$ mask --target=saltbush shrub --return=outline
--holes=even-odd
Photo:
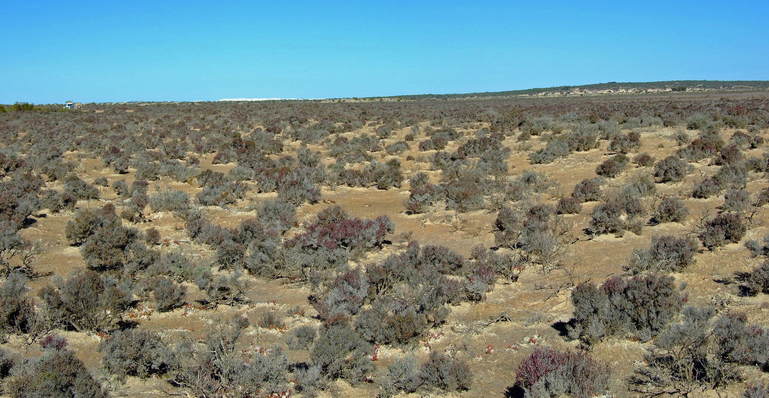
[[[714,250],[717,247],[722,246],[728,243],[738,243],[746,233],[747,228],[742,219],[739,215],[731,213],[724,213],[718,215],[711,219],[706,221],[702,230],[699,234],[699,238],[703,245],[710,250]]]
[[[83,397],[96,398],[104,398],[109,397],[107,393],[88,371],[82,361],[71,351],[67,349],[45,349],[40,357],[33,359],[27,359],[14,367],[13,373],[8,379],[5,384],[4,392],[13,398],[53,397],[70,398],[79,398]]]
[[[608,366],[593,359],[585,352],[560,351],[547,347],[537,348],[522,361],[517,368],[515,386],[524,391],[524,397],[530,398],[539,397],[557,397],[566,395],[577,398],[588,398],[600,395],[607,390],[611,373]]]
[[[39,318],[36,313],[34,303],[27,294],[29,290],[26,285],[27,280],[23,275],[16,273],[11,273],[7,278],[0,286],[0,332],[5,333],[28,333],[39,327],[38,322]]]
[[[568,197],[564,197],[560,199],[556,207],[556,212],[559,214],[576,214],[580,213],[582,207],[580,201],[572,196]]]
[[[410,189],[410,194],[408,200],[405,202],[406,212],[413,214],[423,213],[440,198],[440,193],[437,187],[429,182],[429,178],[424,172],[420,172],[413,175],[409,181]]]
[[[640,133],[633,131],[624,134],[620,134],[616,135],[610,140],[609,145],[609,150],[615,152],[619,152],[625,154],[631,152],[640,148]]]
[[[244,331],[249,325],[246,318],[235,318],[228,322],[218,323],[201,342],[185,340],[175,347],[175,365],[169,373],[171,382],[189,391],[192,395],[202,397],[251,396],[279,396],[289,391],[288,376],[288,359],[279,347],[270,347],[263,353],[249,353],[242,350],[237,344]]]
[[[324,376],[331,379],[341,378],[353,383],[363,382],[365,378],[373,369],[373,364],[369,356],[372,352],[372,346],[362,338],[363,337],[346,323],[335,323],[321,328],[310,353],[310,359],[313,364],[320,367]]]
[[[187,194],[181,191],[169,190],[163,190],[154,195],[150,196],[148,201],[150,207],[154,212],[165,211],[181,213],[185,212],[189,207],[189,198]]]
[[[578,183],[575,187],[571,196],[578,200],[578,201],[582,203],[590,201],[596,201],[601,199],[601,186],[602,180],[599,178],[594,178],[590,179],[586,179]]]
[[[654,167],[654,176],[659,183],[674,182],[682,181],[687,174],[688,174],[689,166],[685,161],[678,157],[671,155],[657,162]]]
[[[645,152],[643,152],[633,157],[633,163],[634,163],[639,166],[644,167],[649,167],[653,165],[655,160],[652,156]]]
[[[646,271],[659,272],[680,272],[694,262],[694,257],[697,247],[695,242],[691,239],[687,237],[677,237],[665,235],[661,236],[653,236],[650,249],[635,249],[632,255],[627,268],[634,273],[638,273]]]
[[[761,264],[753,269],[747,276],[746,280],[748,289],[754,294],[759,293],[769,294],[769,262],[766,261]]]
[[[600,286],[589,283],[582,283],[575,288],[571,296],[574,307],[574,316],[569,328],[569,337],[579,338],[588,343],[593,343],[607,336],[624,335],[632,336],[645,341],[655,336],[671,322],[681,310],[686,300],[680,289],[676,287],[672,277],[650,273],[626,279],[619,277],[611,277]]]
[[[677,198],[669,196],[665,196],[660,201],[652,217],[652,222],[654,223],[681,222],[685,220],[688,215],[688,210],[683,201]]]
[[[604,177],[613,178],[619,175],[627,168],[629,162],[628,157],[622,154],[618,154],[613,156],[599,164],[597,168],[595,169],[595,173],[599,175]]]
[[[672,324],[656,338],[653,345],[646,356],[646,364],[637,368],[629,380],[631,390],[646,395],[655,395],[666,394],[687,396],[695,392],[702,392],[723,387],[742,378],[737,365],[748,365],[765,366],[769,355],[769,330],[747,324],[744,315],[731,313],[714,318],[715,311],[708,307],[688,307],[684,310],[681,322]]]
[[[157,310],[161,312],[166,312],[182,306],[185,302],[184,300],[186,293],[186,287],[167,278],[160,277],[154,279],[152,282],[151,288],[156,304]]]
[[[140,329],[130,329],[115,332],[100,344],[99,351],[103,354],[102,363],[109,373],[115,375],[122,380],[127,376],[134,376],[142,378],[147,378],[153,375],[162,375],[169,371],[174,365],[174,358],[172,353],[156,332]]]
[[[546,147],[532,153],[529,157],[530,162],[533,164],[544,164],[551,163],[559,158],[567,156],[570,152],[570,146],[566,139],[560,138],[554,138],[547,143]]]
[[[122,312],[126,310],[131,303],[130,295],[118,285],[116,281],[102,276],[91,270],[80,270],[74,272],[65,280],[59,280],[55,286],[49,285],[40,290],[39,295],[45,305],[44,309],[53,326],[79,331],[90,331],[107,330],[115,326],[120,321]]]

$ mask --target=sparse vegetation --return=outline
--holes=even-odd
[[[719,92],[717,95],[699,93],[712,89],[710,82],[676,84],[686,93],[571,97],[570,88],[556,94],[562,98],[507,96],[405,98],[384,100],[83,104],[77,111],[46,112],[39,106],[3,107],[0,112],[0,385],[8,397],[186,395],[194,397],[485,395],[506,388],[511,396],[703,395],[742,380],[727,393],[758,397],[767,390],[753,376],[767,369],[768,332],[762,307],[769,291],[769,244],[763,240],[769,191],[764,174],[769,171],[769,155],[764,154],[769,108],[765,92]],[[646,351],[633,370],[618,351],[626,346]],[[571,341],[557,343],[548,327],[573,305],[572,320],[551,325]],[[497,364],[513,364],[503,378]],[[715,308],[685,306],[711,302]],[[99,346],[96,357],[86,347]]]

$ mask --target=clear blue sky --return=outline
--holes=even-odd
[[[471,1],[228,1],[4,0],[0,6],[0,102],[60,103],[68,99],[83,102],[146,100],[211,100],[236,97],[309,98],[490,91],[614,81],[640,81],[686,79],[731,80],[769,80],[769,1],[565,1],[561,2]]]

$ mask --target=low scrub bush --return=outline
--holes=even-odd
[[[769,262],[765,261],[760,265],[756,267],[747,275],[746,279],[748,290],[754,294],[760,293],[769,294]]]
[[[601,199],[601,189],[602,179],[598,178],[593,178],[591,179],[586,179],[578,183],[575,187],[571,196],[577,200],[582,203],[590,201],[597,201]]]
[[[335,323],[322,328],[310,352],[310,359],[313,365],[319,366],[323,375],[331,380],[339,378],[344,379],[354,384],[362,382],[373,369],[373,364],[370,358],[373,348],[369,343],[364,340],[358,332],[345,323]]]
[[[596,286],[591,283],[582,283],[575,288],[571,296],[574,307],[574,317],[569,328],[569,337],[579,338],[588,343],[596,342],[607,336],[632,336],[645,341],[655,336],[669,324],[680,312],[686,299],[680,289],[675,286],[673,278],[652,273],[629,278],[613,277],[607,280],[600,286]]]
[[[714,250],[717,247],[722,246],[728,243],[738,243],[746,233],[747,228],[740,216],[732,213],[723,213],[705,222],[702,230],[699,234],[699,238],[703,245],[710,250]]]
[[[192,395],[200,397],[256,396],[280,396],[289,392],[288,375],[288,359],[279,347],[272,347],[263,352],[249,352],[239,349],[238,341],[249,324],[245,318],[235,318],[230,321],[217,324],[200,343],[187,339],[175,347],[176,364],[171,371],[171,382],[189,391]]]
[[[569,197],[564,197],[560,199],[556,207],[556,212],[559,214],[580,214],[582,207],[581,202],[577,199],[571,196]]]
[[[34,331],[41,326],[38,321],[39,319],[33,302],[27,294],[29,290],[26,285],[26,278],[20,274],[12,272],[0,286],[0,332],[5,333],[29,333]]]
[[[620,134],[616,135],[610,140],[609,145],[609,150],[615,152],[626,154],[630,152],[634,151],[640,148],[640,133],[633,131],[624,134]]]
[[[737,213],[738,214],[746,212],[751,206],[751,201],[749,193],[744,189],[730,189],[725,193],[724,202],[722,209],[724,211]]]
[[[64,186],[64,191],[76,198],[80,200],[98,199],[99,196],[99,192],[97,188],[87,183],[75,175],[71,175],[66,178]]]
[[[529,157],[530,162],[533,164],[547,164],[552,162],[559,158],[567,156],[570,152],[570,146],[566,139],[560,138],[554,138],[547,143],[546,147],[532,153]]]
[[[676,156],[669,156],[657,162],[654,167],[654,176],[657,182],[661,183],[674,182],[678,182],[683,180],[689,172],[689,165],[682,159]]]
[[[125,291],[113,280],[90,270],[74,271],[66,280],[59,280],[55,286],[49,285],[40,290],[39,295],[45,305],[44,309],[53,326],[78,331],[89,331],[108,330],[116,326],[121,319],[121,315],[129,306],[131,302],[129,294]]]
[[[130,329],[115,332],[100,344],[99,351],[103,354],[102,364],[110,374],[115,375],[122,380],[127,376],[134,376],[142,378],[147,378],[153,375],[162,375],[169,371],[174,365],[174,356],[167,346],[156,332],[139,329]]]
[[[652,156],[645,152],[643,152],[633,157],[633,163],[641,167],[649,167],[653,165],[655,160]]]
[[[152,283],[151,288],[156,304],[157,310],[161,312],[167,312],[184,305],[185,301],[184,300],[186,293],[186,287],[177,283],[170,279],[162,277],[153,280]]]
[[[151,209],[156,212],[162,211],[166,211],[178,213],[183,213],[189,208],[190,204],[188,195],[182,191],[165,190],[157,193],[157,194],[150,196],[148,201]]]
[[[680,272],[694,262],[694,257],[697,247],[696,243],[688,237],[677,237],[664,235],[666,236],[656,236],[652,238],[651,247],[648,249],[635,249],[632,255],[627,268],[634,273],[638,273],[646,271],[659,272]]]
[[[657,224],[671,222],[681,222],[685,220],[688,215],[688,210],[683,201],[677,198],[669,196],[666,196],[660,201],[652,217],[652,222]]]
[[[517,368],[515,386],[523,390],[525,397],[557,397],[565,395],[577,398],[588,398],[600,395],[607,390],[611,373],[609,367],[591,358],[586,352],[558,351],[548,347],[537,348],[521,362]]]
[[[730,383],[742,379],[737,365],[749,365],[764,366],[769,358],[769,330],[747,324],[744,315],[731,313],[716,317],[713,308],[687,307],[683,312],[683,318],[680,322],[672,324],[658,336],[646,356],[646,364],[637,368],[629,380],[631,390],[647,395],[667,394],[687,396],[695,392],[703,393],[709,390],[721,389]]]
[[[413,175],[410,180],[410,194],[408,199],[405,203],[406,210],[408,213],[415,214],[423,213],[438,200],[440,199],[441,193],[437,187],[429,182],[428,176],[424,172],[420,172]]]
[[[77,358],[74,352],[67,349],[60,349],[50,348],[45,350],[39,358],[25,360],[21,363],[14,366],[13,373],[7,380],[4,387],[4,392],[13,398],[51,397],[74,398],[88,397],[93,398],[105,398],[109,396],[107,393],[88,371],[82,361]]]

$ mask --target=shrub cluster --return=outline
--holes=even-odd
[[[415,214],[423,213],[441,197],[441,193],[439,188],[429,182],[429,178],[424,172],[420,172],[413,175],[409,180],[410,192],[409,198],[404,204],[408,213]]]
[[[134,376],[142,378],[147,378],[153,375],[163,375],[173,368],[175,359],[172,353],[156,332],[138,329],[128,329],[115,332],[100,344],[99,351],[103,354],[102,363],[108,372],[124,380],[126,376]]]
[[[419,365],[413,356],[408,356],[396,361],[388,367],[381,383],[381,389],[379,397],[390,397],[400,392],[411,393],[419,391],[433,391],[448,392],[469,390],[472,384],[472,374],[467,364],[461,359],[450,357],[448,355],[433,351],[427,361]]]
[[[582,283],[575,288],[571,296],[574,307],[574,317],[569,326],[569,337],[578,338],[588,343],[596,342],[605,337],[617,335],[621,336],[626,335],[635,337],[645,341],[655,336],[673,320],[681,310],[686,299],[671,277],[651,273],[630,278],[612,277],[599,286],[589,283]]]
[[[597,166],[596,170],[596,174],[603,177],[612,178],[616,177],[624,171],[627,167],[629,163],[629,159],[623,154],[617,154],[606,160]]]
[[[55,344],[45,349],[40,357],[33,359],[29,358],[20,363],[14,364],[12,368],[12,373],[5,383],[4,392],[13,398],[42,397],[58,397],[77,398],[82,397],[105,398],[109,396],[105,389],[100,385],[88,371],[82,361],[78,359],[74,352],[60,345]]]
[[[193,395],[202,397],[225,396],[238,396],[279,395],[289,392],[288,377],[288,359],[279,347],[272,347],[263,352],[247,352],[238,347],[238,342],[249,324],[245,318],[235,318],[228,322],[221,323],[212,329],[202,342],[186,340],[174,347],[174,365],[169,371],[171,381],[177,385],[188,389]],[[145,360],[147,352],[137,353],[137,359]]]
[[[676,182],[682,181],[689,171],[689,164],[677,156],[671,155],[657,162],[654,167],[654,176],[659,183]]]
[[[38,293],[45,306],[45,311],[53,326],[79,331],[91,331],[108,330],[117,326],[122,314],[131,304],[130,295],[113,279],[102,276],[91,270],[74,271],[66,280],[61,280],[54,286],[46,286]]]
[[[656,224],[671,222],[681,222],[685,220],[688,215],[688,210],[683,201],[677,198],[669,196],[665,196],[660,201],[652,217],[651,221]]]
[[[693,393],[722,388],[728,384],[741,378],[737,365],[755,365],[761,367],[765,366],[769,357],[769,330],[747,323],[744,315],[731,313],[715,317],[715,311],[711,308],[687,307],[683,312],[682,322],[672,324],[658,335],[646,357],[646,364],[637,368],[629,380],[631,390],[649,395],[670,394],[685,396]]]
[[[555,209],[548,205],[535,205],[525,209],[512,209],[504,206],[499,212],[494,224],[495,244],[500,247],[522,250],[534,262],[544,264],[550,264],[555,261],[563,245],[562,241],[566,230],[560,216],[556,215]]]
[[[610,140],[609,145],[609,150],[615,152],[626,154],[639,149],[641,144],[640,139],[640,133],[633,131],[623,134],[617,134]]]
[[[586,179],[580,182],[575,186],[571,196],[581,203],[592,201],[597,201],[601,199],[601,185],[603,180],[599,178],[594,178],[590,179]]]
[[[738,243],[746,233],[747,228],[743,220],[739,215],[731,213],[722,213],[709,220],[707,220],[699,234],[699,238],[702,243],[707,249],[711,250],[729,243]]]
[[[522,389],[525,397],[556,397],[566,395],[577,398],[588,398],[597,396],[606,391],[608,386],[611,372],[608,366],[595,360],[585,352],[560,351],[547,347],[537,348],[519,364],[516,373],[515,387]]]
[[[634,250],[628,265],[627,269],[634,273],[638,273],[646,271],[659,272],[680,272],[694,262],[694,255],[697,249],[696,243],[691,239],[687,237],[678,237],[663,235],[665,236],[653,236],[650,249],[638,249]]]

